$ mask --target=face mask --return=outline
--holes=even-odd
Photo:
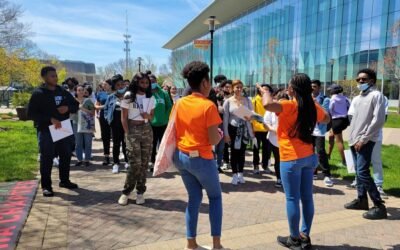
[[[362,84],[358,84],[357,87],[360,91],[364,92],[370,88],[368,87],[370,87],[368,83],[360,83]]]
[[[126,87],[125,87],[122,89],[117,90],[117,93],[120,94],[124,94],[126,90]]]
[[[151,83],[151,87],[153,90],[156,89],[158,84],[156,83]]]

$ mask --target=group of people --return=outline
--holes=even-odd
[[[369,210],[363,216],[367,219],[382,219],[388,217],[380,192],[369,171],[372,152],[381,142],[382,127],[385,120],[385,97],[375,89],[376,73],[370,69],[360,70],[356,76],[360,93],[351,103],[343,94],[343,89],[337,85],[330,87],[331,98],[321,94],[321,81],[312,80],[305,74],[296,74],[290,79],[287,89],[275,89],[269,84],[257,85],[257,95],[251,99],[243,94],[244,83],[239,80],[229,80],[221,74],[213,78],[218,87],[214,89],[207,64],[195,60],[184,67],[182,74],[189,86],[180,97],[175,86],[160,86],[152,72],[136,73],[131,81],[125,81],[121,75],[116,75],[103,83],[93,103],[91,87],[78,84],[66,90],[57,85],[57,73],[53,67],[43,67],[41,74],[45,83],[32,94],[27,113],[34,121],[39,134],[41,184],[44,196],[54,196],[51,180],[52,159],[59,156],[60,187],[78,188],[69,178],[71,155],[75,150],[78,165],[90,165],[91,149],[96,113],[99,120],[104,152],[104,165],[110,165],[110,141],[113,141],[113,173],[119,173],[121,147],[123,153],[127,175],[118,204],[127,206],[129,195],[136,189],[136,204],[145,204],[146,178],[147,170],[153,168],[158,147],[169,122],[173,121],[176,140],[176,149],[173,160],[185,185],[189,197],[186,211],[187,249],[197,249],[196,231],[200,205],[202,200],[202,189],[205,189],[209,200],[211,231],[214,249],[222,249],[221,238],[223,207],[219,174],[231,168],[233,173],[231,183],[236,185],[245,183],[244,170],[246,149],[249,144],[253,146],[253,174],[260,174],[260,166],[269,173],[270,159],[273,153],[277,188],[283,187],[286,198],[286,208],[290,231],[290,236],[277,238],[280,244],[292,249],[309,249],[311,245],[310,232],[314,214],[313,193],[313,182],[318,166],[323,170],[325,186],[333,186],[329,165],[330,151],[325,151],[325,134],[330,132],[336,140],[339,151],[343,150],[342,131],[349,126],[350,132],[349,142],[356,168],[356,187],[359,194],[355,200],[345,205],[347,209]],[[75,136],[53,142],[48,127],[53,124],[57,130],[65,119],[71,119]],[[241,107],[253,112],[251,116],[241,117],[237,111]],[[368,203],[367,192],[375,205],[370,209]],[[302,204],[302,226],[300,230],[300,200]],[[260,147],[262,151],[261,163],[259,153]],[[341,163],[346,164],[344,154]]]

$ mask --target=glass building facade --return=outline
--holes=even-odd
[[[373,68],[377,71],[378,79],[377,86],[391,99],[397,99],[399,90],[396,79],[396,72],[399,67],[397,58],[400,41],[400,0],[269,0],[235,18],[230,22],[217,27],[214,36],[214,60],[213,75],[224,74],[230,79],[240,79],[250,87],[259,82],[269,83],[277,85],[285,85],[294,73],[301,72],[308,74],[312,79],[319,79],[323,84],[328,86],[333,82],[341,84],[349,95],[356,93],[355,75],[359,69],[367,67]],[[182,80],[178,75],[185,64],[193,60],[200,60],[210,63],[210,50],[196,49],[191,42],[172,51],[171,59],[176,83],[182,86]],[[209,34],[199,35],[198,39],[209,39]]]

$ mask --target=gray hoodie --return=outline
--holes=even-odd
[[[362,93],[353,100],[352,106],[354,107],[353,116],[350,126],[350,130],[349,145],[352,146],[359,142],[365,144],[369,141],[376,142],[379,137],[379,133],[384,124],[385,120],[385,111],[384,98],[382,94],[377,90],[373,87],[372,87],[364,93]]]

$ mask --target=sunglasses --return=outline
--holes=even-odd
[[[358,78],[357,77],[356,82],[366,82],[370,79],[369,78],[361,77],[362,78]]]

